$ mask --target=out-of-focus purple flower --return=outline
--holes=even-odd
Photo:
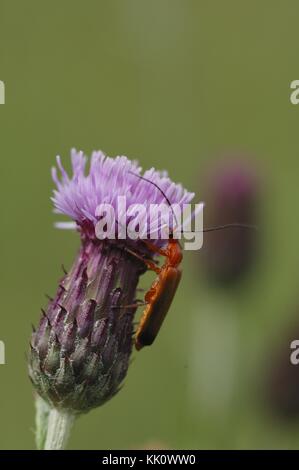
[[[57,170],[53,169],[53,178],[57,188],[54,192],[53,200],[55,212],[66,215],[72,218],[81,236],[81,246],[71,269],[61,280],[55,297],[49,301],[37,329],[32,335],[29,368],[29,375],[39,395],[53,407],[76,413],[83,412],[102,404],[113,396],[118,390],[127,372],[132,347],[133,321],[136,308],[136,290],[140,275],[145,272],[146,266],[142,261],[127,251],[127,240],[98,240],[95,234],[95,226],[97,222],[97,206],[102,203],[109,203],[116,209],[117,196],[127,196],[127,205],[141,203],[146,205],[165,202],[163,195],[157,188],[132,174],[141,174],[141,169],[138,165],[125,157],[109,158],[101,152],[94,152],[91,158],[89,171],[86,171],[87,156],[72,150],[72,176],[68,175],[58,157],[57,162],[60,173],[60,179],[57,174]],[[154,182],[164,191],[171,203],[185,204],[191,201],[193,195],[171,181],[165,172],[160,173],[151,168],[143,176]],[[143,241],[135,240],[135,249],[141,255],[149,256]],[[124,223],[130,222],[128,217]]]
[[[205,179],[205,223],[205,227],[235,223],[256,225],[258,216],[259,185],[256,173],[250,165],[237,160],[230,160],[222,163],[212,170]],[[225,284],[233,282],[246,275],[255,257],[257,246],[256,231],[251,229],[245,229],[241,227],[206,233],[204,237],[204,242],[201,257],[204,272],[208,279],[216,283]]]

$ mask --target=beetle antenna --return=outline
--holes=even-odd
[[[230,223],[226,224],[215,226],[205,228],[201,231],[199,232],[210,232],[217,231],[225,229],[234,228],[239,228],[252,229],[257,230],[257,227],[253,225],[241,223]],[[145,181],[151,184],[159,190],[160,192],[164,197],[168,204],[171,210],[176,223],[178,226],[178,223],[175,212],[174,212],[173,208],[169,199],[165,193],[155,182],[150,180],[143,176],[137,174],[131,171],[129,171],[129,173],[140,179]],[[187,233],[183,229],[182,233]]]
[[[205,232],[209,232],[221,230],[231,228],[241,228],[257,230],[258,229],[256,225],[247,224],[241,223],[230,223],[222,225],[221,225],[204,228],[202,231]]]
[[[133,172],[129,171],[129,173],[140,179],[145,181],[151,184],[159,190],[162,195],[163,195],[169,206],[171,210],[175,221],[178,226],[178,223],[175,212],[174,212],[173,208],[169,199],[165,193],[155,182],[150,180],[143,176],[137,174]]]
[[[208,227],[196,232],[192,231],[186,231],[184,230],[180,233],[198,233],[202,232],[204,233],[209,232],[218,231],[231,228],[241,228],[253,230],[258,230],[258,227],[255,225],[240,223],[234,222],[236,223],[231,223],[215,226]]]

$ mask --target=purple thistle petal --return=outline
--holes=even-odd
[[[171,181],[166,171],[159,172],[152,168],[144,172],[144,177],[158,185],[161,191],[147,181],[140,179],[135,175],[141,175],[141,168],[136,161],[132,161],[123,155],[113,158],[107,157],[102,151],[94,151],[90,159],[89,171],[85,174],[86,166],[88,159],[84,154],[73,149],[71,155],[73,176],[69,177],[58,156],[57,165],[60,172],[60,179],[58,176],[56,167],[52,169],[52,177],[57,189],[53,191],[52,199],[56,213],[67,215],[83,228],[88,220],[93,225],[97,224],[96,210],[99,205],[103,203],[111,204],[117,214],[117,202],[118,196],[127,196],[127,207],[132,204],[144,204],[148,211],[147,221],[148,225],[148,233],[155,229],[150,225],[149,208],[150,204],[167,204],[162,190],[172,204],[179,204],[182,208],[184,204],[190,203],[194,195],[183,188],[181,184],[176,184]],[[126,222],[130,221],[127,216]]]

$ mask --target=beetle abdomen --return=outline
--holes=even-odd
[[[156,285],[156,292],[151,298],[151,302],[146,307],[143,313],[135,338],[135,345],[137,350],[139,350],[145,346],[151,345],[155,339],[160,329],[172,302],[181,278],[181,270],[173,267],[168,267],[163,270],[159,278],[159,281]]]

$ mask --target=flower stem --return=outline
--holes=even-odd
[[[48,419],[51,409],[47,403],[38,395],[36,395],[35,403],[36,411],[36,416],[35,420],[36,428],[35,436],[37,448],[39,450],[43,450],[46,438],[48,426]]]
[[[68,412],[59,410],[53,408],[50,412],[48,422],[48,427],[46,440],[44,450],[62,450],[65,448],[67,441],[69,437],[70,431],[74,421],[74,415]]]

